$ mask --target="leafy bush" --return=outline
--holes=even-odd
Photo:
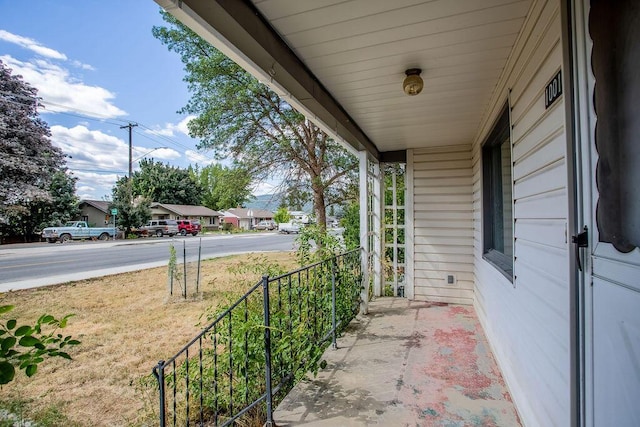
[[[286,223],[290,221],[290,215],[288,211],[285,207],[279,207],[274,216],[274,221],[279,224],[282,223]]]
[[[337,237],[328,233],[325,229],[315,224],[301,228],[296,241],[298,245],[298,249],[296,254],[298,262],[302,266],[331,257],[341,252],[343,248]]]
[[[34,326],[25,325],[17,326],[17,319],[10,319],[4,324],[0,323],[0,384],[7,384],[15,378],[15,368],[23,369],[28,377],[35,375],[39,364],[47,357],[60,357],[71,360],[71,356],[62,349],[66,347],[77,346],[81,342],[69,336],[64,337],[60,334],[56,334],[57,329],[65,328],[68,320],[73,315],[67,315],[59,320],[50,315],[46,314],[40,317]],[[14,306],[10,305],[0,306],[0,314],[4,314],[13,310]],[[43,326],[55,328],[46,335],[42,332]]]
[[[355,249],[360,246],[360,219],[359,204],[353,203],[346,208],[343,217],[340,221],[340,225],[344,228],[343,237],[347,250]]]

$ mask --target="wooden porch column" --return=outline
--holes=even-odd
[[[373,196],[371,217],[372,221],[372,233],[371,235],[373,247],[373,251],[371,259],[372,265],[374,295],[378,296],[382,296],[383,283],[382,260],[383,255],[382,238],[384,205],[383,197],[383,183],[381,166],[379,162],[373,161],[372,198]]]
[[[368,238],[369,222],[368,208],[369,204],[368,191],[368,156],[366,151],[359,151],[359,195],[360,223],[360,245],[362,249],[361,265],[363,276],[362,280],[361,301],[361,305],[360,314],[368,314],[369,292],[369,242]]]
[[[373,293],[380,296],[382,287],[382,270],[381,257],[382,241],[380,236],[382,223],[382,184],[379,161],[369,159],[367,151],[359,151],[360,166],[359,184],[360,196],[360,244],[363,249],[362,258],[363,282],[361,313],[366,314],[368,310],[370,281],[373,281]],[[368,167],[371,160],[372,167]]]

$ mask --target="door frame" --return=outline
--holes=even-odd
[[[588,305],[590,301],[590,293],[586,291],[590,282],[591,260],[588,249],[581,249],[571,243],[571,237],[582,231],[583,226],[592,224],[591,210],[584,207],[590,205],[591,185],[590,165],[592,152],[585,145],[584,141],[591,141],[590,132],[594,129],[592,113],[589,100],[593,82],[589,66],[590,62],[591,42],[587,35],[588,14],[589,8],[588,0],[562,0],[561,8],[565,118],[567,181],[568,200],[567,241],[569,257],[569,308],[570,330],[569,338],[570,374],[570,426],[587,426],[593,404],[589,396],[590,387],[587,387],[587,381],[591,376],[587,371],[592,364],[589,349],[591,345],[589,332]],[[578,268],[578,256],[581,260],[582,270]]]

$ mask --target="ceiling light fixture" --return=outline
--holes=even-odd
[[[418,94],[422,91],[424,85],[423,80],[420,76],[422,70],[419,68],[413,68],[405,70],[406,77],[403,82],[403,88],[405,93],[410,96],[414,96]]]

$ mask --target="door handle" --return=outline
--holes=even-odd
[[[572,236],[572,243],[576,245],[576,249],[575,250],[577,266],[580,271],[583,271],[581,260],[580,248],[584,248],[588,247],[588,227],[585,225],[582,232]]]

